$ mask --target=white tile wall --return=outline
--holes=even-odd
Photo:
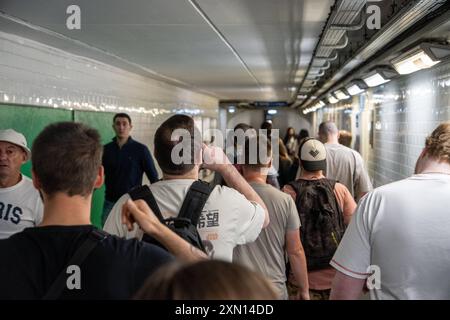
[[[0,103],[31,105],[71,109],[117,112],[126,112],[130,114],[133,120],[134,127],[132,133],[133,137],[148,146],[153,154],[153,136],[158,126],[171,115],[178,112],[186,113],[211,120],[206,122],[216,127],[218,115],[218,99],[210,96],[192,91],[139,75],[90,59],[68,53],[25,38],[10,34],[0,32]]]
[[[316,128],[321,121],[333,119],[344,129],[349,130],[353,127],[353,136],[360,134],[361,141],[360,150],[363,154],[375,186],[379,186],[408,177],[413,174],[416,161],[424,146],[426,137],[441,123],[450,120],[450,62],[429,70],[419,72],[408,76],[400,77],[384,86],[378,87],[366,93],[363,106],[359,99],[354,99],[352,104],[353,114],[344,114],[343,109],[338,115],[329,111],[324,113],[313,122]],[[367,121],[373,120],[374,129],[373,134],[373,146],[370,145],[370,136],[367,123],[363,124],[366,129],[355,132],[354,124],[357,115]],[[362,113],[358,112],[363,109]]]

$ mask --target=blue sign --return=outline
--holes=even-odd
[[[263,101],[259,102],[255,102],[252,104],[256,107],[274,108],[279,107],[286,107],[288,106],[287,102],[283,101],[275,102],[266,102]]]

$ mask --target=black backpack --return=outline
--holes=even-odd
[[[307,261],[308,271],[318,270],[328,267],[331,260],[340,242],[345,231],[345,226],[342,211],[338,203],[334,193],[335,181],[327,179],[311,180],[306,180],[301,179],[290,183],[296,193],[296,204],[301,222],[300,234],[302,243]]]
[[[133,189],[128,193],[133,200],[143,199],[148,204],[160,221],[185,240],[202,251],[206,252],[205,248],[198,232],[197,227],[201,212],[212,190],[211,186],[207,183],[199,180],[192,184],[185,198],[177,217],[164,219],[155,199],[150,189],[147,185],[140,186]],[[152,237],[144,233],[142,240],[146,242],[154,244],[166,249],[165,247]]]

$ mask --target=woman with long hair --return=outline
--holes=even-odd
[[[294,156],[296,151],[298,147],[298,143],[295,131],[293,127],[289,127],[286,132],[286,134],[283,142],[287,149],[288,153],[290,156]]]

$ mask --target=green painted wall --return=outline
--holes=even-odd
[[[85,123],[89,126],[98,130],[101,136],[102,144],[105,144],[111,141],[115,134],[112,127],[112,121],[114,114],[112,113],[94,112],[74,111],[74,121],[79,122]],[[92,204],[91,215],[91,222],[95,225],[101,227],[101,216],[103,208],[104,197],[105,189],[104,184],[102,187],[94,192]]]
[[[79,111],[73,111],[40,107],[12,105],[0,104],[0,129],[4,129],[11,128],[25,135],[28,144],[30,148],[35,138],[45,126],[53,122],[66,121],[73,121],[82,122],[98,130],[101,135],[103,145],[109,142],[114,135],[112,124],[113,113],[102,113]],[[100,226],[101,216],[104,198],[104,186],[94,192],[91,214],[91,220],[94,225]],[[22,173],[31,178],[31,162],[28,162],[22,166]]]

